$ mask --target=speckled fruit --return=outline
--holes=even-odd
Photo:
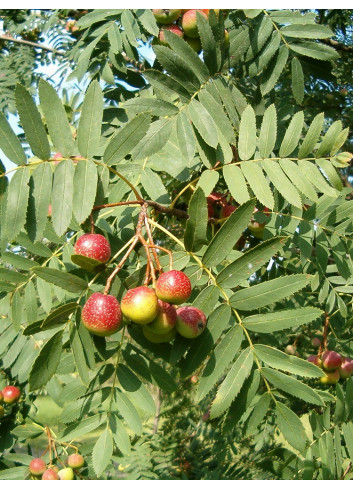
[[[177,318],[176,329],[178,333],[182,336],[186,338],[195,338],[199,336],[205,329],[207,320],[206,317],[202,311],[192,306],[183,306],[177,310]]]
[[[42,476],[42,480],[60,480],[58,475],[57,471],[52,468],[46,469]]]
[[[36,458],[32,459],[29,465],[30,474],[38,476],[43,475],[46,469],[46,464],[43,459],[39,458]]]
[[[4,397],[2,391],[0,391],[0,404],[2,404],[4,400]]]
[[[59,470],[58,475],[60,480],[74,480],[74,473],[72,469],[73,468],[67,467],[66,468]]]
[[[206,13],[201,10],[193,9],[185,13],[182,18],[181,23],[182,27],[184,31],[185,35],[191,38],[195,38],[199,37],[199,34],[197,24],[197,11],[201,15],[206,19],[207,19],[207,17]]]
[[[97,292],[92,294],[84,306],[81,314],[82,321],[86,328],[92,333],[99,336],[108,336],[113,334],[120,329],[119,328],[122,317],[120,306],[118,301],[113,295],[107,295]]]
[[[178,25],[172,24],[171,25],[167,25],[162,27],[160,30],[158,38],[159,39],[159,43],[164,46],[169,46],[169,45],[165,38],[165,31],[169,31],[181,38],[183,38],[184,35],[182,30]]]
[[[68,458],[67,463],[68,466],[74,469],[78,469],[83,467],[85,463],[84,457],[81,454],[77,453],[73,453],[75,454],[71,454]]]
[[[181,14],[181,9],[152,9],[153,15],[154,15],[156,20],[161,24],[170,24],[179,18]]]
[[[186,274],[180,271],[176,270],[171,270],[161,274],[156,283],[156,293],[159,299],[166,302],[174,304],[181,304],[186,301],[187,301],[190,296],[191,292],[191,284],[189,279]]]
[[[152,322],[156,317],[159,311],[157,295],[154,290],[145,286],[141,286],[130,290],[129,290],[121,301],[121,308],[124,316],[136,324],[146,324]]]
[[[20,397],[21,393],[19,389],[17,387],[13,386],[7,386],[2,390],[4,403],[8,404],[12,404],[16,402],[17,402]]]
[[[92,234],[94,233],[82,235],[75,244],[74,249],[74,253],[80,255],[97,260],[101,263],[107,263],[110,257],[111,253],[111,249],[109,243],[105,237],[99,234]]]
[[[319,379],[320,383],[325,384],[333,385],[338,383],[339,379],[340,379],[340,375],[338,370],[333,370],[335,371],[327,372],[326,372],[325,376],[324,376]]]
[[[167,333],[174,328],[177,319],[177,315],[175,307],[169,303],[158,300],[159,311],[155,319],[145,327],[152,333],[157,334],[163,334]]]
[[[327,371],[333,371],[337,369],[341,366],[342,363],[342,359],[341,355],[334,351],[328,350],[326,350],[323,354],[321,359],[323,368]]]
[[[175,328],[163,334],[156,334],[150,331],[150,330],[147,325],[144,325],[142,329],[144,335],[146,339],[153,343],[166,343],[172,341],[175,337],[176,336],[176,332]]]
[[[307,362],[308,361],[319,367],[323,366],[321,360],[318,355],[311,355],[307,358]]]
[[[352,375],[353,373],[353,360],[350,358],[346,357],[345,359],[344,357],[341,365],[339,368],[340,378],[342,379],[346,379]]]

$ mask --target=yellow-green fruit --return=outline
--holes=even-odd
[[[144,286],[143,286],[128,290],[121,302],[121,308],[123,315],[134,323],[143,325],[152,322],[156,317],[159,311],[158,300],[157,296],[154,290]]]
[[[1,404],[0,406],[0,417],[1,419],[4,415],[4,411],[5,412],[4,408]]]
[[[332,385],[337,384],[340,378],[340,375],[339,370],[334,370],[336,371],[326,372],[325,376],[324,376],[319,379],[321,384],[328,385]]]
[[[192,49],[198,53],[201,51],[202,47],[200,38],[194,38],[186,37],[185,35],[184,39],[189,45]]]
[[[163,334],[156,334],[150,331],[150,329],[145,325],[142,330],[144,335],[146,339],[153,343],[164,343],[172,341],[175,337],[176,336],[176,332],[175,328],[174,328],[168,332]]]
[[[59,469],[58,475],[61,481],[62,480],[74,480],[74,473],[72,469],[73,468],[68,467],[60,470]]]
[[[75,454],[71,454],[68,458],[67,463],[69,467],[78,469],[83,467],[85,463],[85,461],[82,455],[78,453],[73,453]]]
[[[181,9],[152,9],[153,14],[158,22],[162,24],[170,24],[176,20],[178,19],[181,14]]]
[[[155,319],[150,323],[145,326],[151,333],[158,334],[165,334],[172,330],[176,324],[177,316],[176,310],[173,305],[158,299],[159,311]]]

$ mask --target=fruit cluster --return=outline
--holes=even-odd
[[[74,453],[69,456],[65,464],[61,470],[58,466],[52,464],[48,465],[46,463],[42,458],[36,458],[32,459],[29,465],[29,471],[31,475],[32,479],[51,480],[75,480],[75,473],[79,474],[78,470],[85,466],[85,461],[82,455],[78,453]]]
[[[337,384],[340,379],[346,379],[352,375],[353,371],[353,360],[348,357],[343,357],[338,353],[334,351],[330,350],[325,350],[321,357],[318,355],[312,355],[307,358],[308,361],[318,366],[324,370],[325,375],[319,379],[322,384]]]
[[[158,38],[154,39],[154,44],[169,46],[165,38],[165,31],[170,31],[181,38],[183,38],[196,52],[200,52],[202,48],[197,25],[197,12],[205,18],[208,19],[210,9],[151,9],[157,21],[161,26]],[[225,46],[229,47],[229,35],[226,29],[225,32]],[[213,9],[216,15],[219,16],[220,9]],[[228,14],[225,10],[224,14]]]
[[[0,418],[2,418],[5,414],[5,409],[3,405],[4,404],[8,406],[6,407],[9,407],[14,404],[18,401],[21,395],[21,391],[15,386],[9,385],[5,387],[4,387],[2,391],[0,391]]]

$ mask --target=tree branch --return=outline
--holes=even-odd
[[[0,40],[22,44],[31,46],[35,48],[43,50],[54,53],[60,56],[64,56],[65,53],[57,50],[53,48],[39,44],[34,42],[21,39],[18,39],[11,36],[5,35],[0,35]]]
[[[348,52],[353,52],[353,46],[348,46],[331,39],[322,39],[321,42],[323,42],[325,44],[330,46],[339,51]]]

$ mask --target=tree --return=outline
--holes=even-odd
[[[334,350],[343,357],[353,356],[351,332],[353,231],[350,172],[352,142],[333,105],[326,118],[321,108],[330,102],[319,93],[342,83],[350,91],[339,94],[339,109],[353,94],[343,68],[353,49],[339,35],[351,21],[351,11],[343,11],[344,23],[335,11],[253,10],[209,11],[206,16],[196,13],[201,46],[197,52],[183,39],[165,30],[166,46],[157,41],[161,27],[150,10],[2,11],[5,34],[0,36],[7,96],[0,101],[5,113],[17,113],[24,133],[16,136],[5,115],[0,115],[0,149],[16,167],[9,171],[1,164],[0,194],[1,256],[0,389],[10,384],[21,388],[21,400],[5,407],[0,423],[0,479],[27,479],[35,441],[47,447],[43,456],[47,465],[65,466],[65,457],[79,450],[88,464],[82,469],[74,469],[78,478],[185,479],[348,479],[352,477],[353,442],[352,379],[348,373],[325,374],[320,359],[325,350]],[[93,293],[112,295],[120,302],[130,288],[153,286],[163,270],[182,270],[189,278],[193,289],[187,302],[207,316],[207,328],[193,340],[179,335],[162,342],[125,317],[118,332],[104,337],[89,332],[81,318],[82,309]],[[78,85],[69,91],[61,79],[62,91],[35,71],[39,59],[44,64],[60,59],[60,74],[89,85],[83,96]],[[81,234],[103,234],[112,249],[109,261],[88,256],[74,246]],[[37,400],[46,394],[62,409],[56,427],[37,422]],[[343,115],[345,123],[353,118],[348,106]],[[121,318],[116,311],[114,330]]]

